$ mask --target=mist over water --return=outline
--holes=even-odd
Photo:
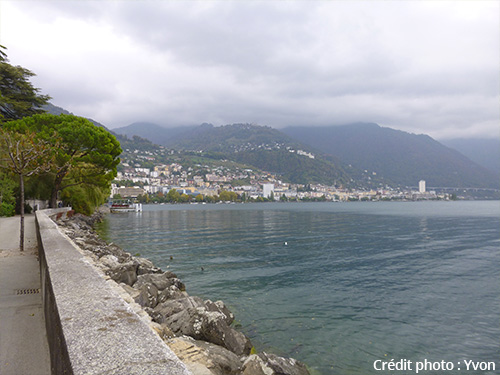
[[[185,283],[189,294],[213,300],[223,300],[233,311],[240,329],[248,335],[258,350],[297,358],[321,374],[356,374],[387,373],[373,370],[374,360],[450,361],[456,364],[467,359],[478,361],[498,361],[500,351],[500,202],[457,202],[317,203],[209,205],[178,205],[146,206],[144,212],[109,215],[99,229],[106,239],[116,243],[131,253],[151,259],[157,266],[174,271]],[[479,373],[500,374],[497,362],[497,371]],[[445,373],[464,373],[455,369]]]

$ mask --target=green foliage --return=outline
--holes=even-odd
[[[429,186],[454,187],[485,187],[498,188],[500,180],[486,170],[478,166],[456,151],[444,146],[427,135],[417,135],[393,129],[382,127],[376,124],[366,124],[361,123],[342,126],[320,127],[295,127],[284,129],[285,133],[310,145],[323,152],[340,158],[344,163],[352,166],[349,172],[356,180],[361,181],[366,185],[373,180],[394,186],[416,186],[421,179],[426,180]],[[363,176],[365,169],[368,173]],[[376,171],[376,175],[371,174]]]
[[[205,196],[204,199],[205,202],[209,203],[213,203],[217,201],[216,197],[210,196]]]
[[[49,200],[51,195],[51,187],[52,177],[48,173],[44,173],[39,175],[28,177],[25,182],[25,196],[34,199]]]
[[[228,201],[232,202],[236,202],[238,200],[238,196],[235,192],[231,192],[223,190],[222,190],[219,195],[219,200],[227,202]]]
[[[24,178],[38,174],[47,170],[52,167],[54,160],[55,152],[55,148],[49,147],[48,143],[41,139],[32,131],[26,131],[21,133],[5,128],[0,128],[0,168],[4,169],[15,175],[19,180],[19,195],[20,199],[19,203],[20,211],[20,250],[24,251],[24,227],[25,199]],[[4,208],[7,211],[9,207]]]
[[[246,178],[244,179],[236,179],[231,181],[231,185],[234,187],[239,186],[249,185],[251,184],[250,180],[251,182],[250,178]]]
[[[11,120],[19,119],[23,117],[45,112],[40,107],[47,103],[50,97],[46,95],[39,95],[39,89],[34,87],[28,80],[36,75],[29,70],[19,66],[14,66],[10,64],[5,52],[6,48],[0,45],[0,123]]]
[[[139,195],[137,198],[137,202],[139,203],[146,204],[150,202],[150,196],[147,194],[143,194],[145,195]],[[117,195],[119,195],[118,193]]]
[[[190,129],[179,134],[175,137],[162,144],[177,149],[191,150],[195,151],[202,150],[225,154],[245,150],[249,148],[256,148],[263,145],[267,145],[271,147],[277,144],[298,144],[291,138],[279,131],[270,127],[247,124],[235,124],[218,127],[215,127],[209,124],[204,124],[198,127]]]
[[[0,171],[0,216],[13,216],[15,213],[15,203],[16,201],[14,191],[17,185],[15,181],[10,178],[7,174]]]
[[[311,183],[323,183],[331,185],[341,183],[347,180],[347,174],[339,167],[328,161],[318,158],[313,159],[280,149],[281,150],[262,150],[242,152],[234,154],[235,160],[246,164],[253,165],[263,170],[278,174],[284,179],[294,183],[302,184]]]
[[[101,196],[100,192],[108,189],[111,182],[116,175],[116,168],[120,161],[119,156],[122,151],[116,138],[105,129],[97,126],[85,118],[69,115],[61,115],[42,114],[3,124],[5,128],[19,133],[36,132],[37,137],[51,143],[56,149],[55,166],[50,173],[52,177],[51,188],[51,207],[55,207],[58,193],[73,186],[82,185],[86,186],[82,191],[89,192],[89,188],[97,189],[93,197]],[[76,199],[74,191],[68,193],[69,201]],[[102,203],[91,198],[91,204]],[[78,206],[88,210],[81,201]],[[55,140],[61,142],[56,148]]]
[[[167,193],[166,197],[166,201],[172,203],[176,203],[180,201],[180,196],[179,192],[175,189],[172,189]]]
[[[64,203],[71,206],[75,211],[86,215],[90,215],[94,212],[95,208],[104,202],[109,195],[109,189],[104,187],[98,187],[90,185],[78,184],[69,187],[62,192],[61,197]]]
[[[2,201],[4,202],[0,203],[0,216],[3,216],[10,217],[15,215],[15,204]]]
[[[179,200],[182,203],[186,203],[191,201],[191,196],[183,193],[183,194],[180,195]]]
[[[130,138],[124,135],[113,133],[123,149],[139,150],[144,151],[158,151],[158,146],[154,144],[148,140],[135,135]]]

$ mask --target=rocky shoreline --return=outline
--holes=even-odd
[[[103,275],[115,289],[163,340],[186,365],[193,375],[310,375],[304,364],[292,358],[286,358],[263,352],[257,354],[248,337],[231,327],[234,317],[222,301],[213,302],[189,295],[182,281],[172,271],[163,271],[147,259],[133,256],[114,244],[108,244],[97,235],[93,228],[95,222],[102,220],[103,214],[98,212],[91,217],[75,214],[70,211],[67,215],[57,214],[52,217],[64,234],[70,238],[87,258]]]

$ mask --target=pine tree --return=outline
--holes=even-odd
[[[0,124],[6,121],[14,120],[44,112],[41,107],[49,102],[51,96],[39,94],[40,89],[34,87],[28,79],[36,75],[29,70],[20,66],[14,66],[10,64],[5,52],[6,48],[0,45]]]

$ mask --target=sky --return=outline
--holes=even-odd
[[[0,44],[6,47],[10,63],[28,68],[37,75],[31,81],[52,98],[51,102],[77,115],[91,118],[112,129],[143,121],[166,126],[197,125],[206,122],[214,124],[249,123],[274,127],[339,125],[357,122],[370,122],[418,134],[427,134],[437,139],[454,138],[500,138],[500,1],[313,1],[220,1],[58,0],[0,0]]]

